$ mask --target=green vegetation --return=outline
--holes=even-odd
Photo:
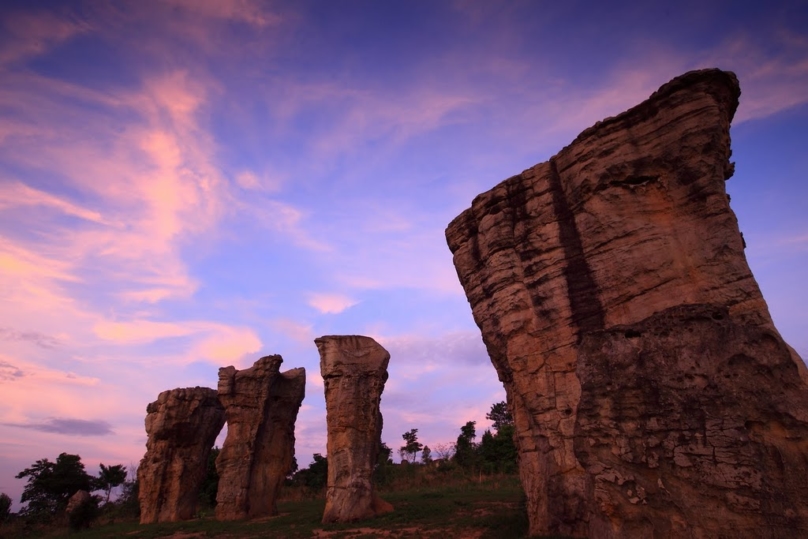
[[[418,429],[412,429],[409,431],[404,433],[402,436],[406,443],[398,450],[402,460],[408,460],[412,462],[415,462],[418,452],[422,451],[423,445],[418,441],[417,436]]]
[[[1,537],[56,537],[67,536],[85,539],[123,537],[142,539],[162,537],[226,537],[230,538],[275,537],[292,539],[318,537],[341,538],[436,538],[472,536],[493,539],[524,538],[528,527],[518,477],[501,475],[473,478],[456,467],[453,472],[443,472],[416,464],[394,466],[407,472],[402,472],[400,484],[390,484],[392,490],[382,489],[381,496],[394,505],[395,511],[381,517],[353,524],[325,525],[320,523],[324,507],[324,499],[282,500],[278,505],[280,514],[275,517],[247,521],[219,522],[209,517],[178,523],[139,525],[136,520],[109,522],[102,516],[91,529],[71,533],[65,528],[49,530],[40,528],[16,529],[13,534],[7,535],[0,531]]]
[[[0,524],[1,524],[10,517],[10,509],[12,502],[11,498],[5,493],[0,493]]]
[[[27,478],[28,481],[21,498],[22,503],[27,503],[21,514],[33,516],[43,519],[48,518],[64,510],[70,497],[79,490],[90,491],[93,478],[86,472],[80,456],[61,453],[54,462],[44,459],[38,460],[30,467],[17,474],[16,478]]]

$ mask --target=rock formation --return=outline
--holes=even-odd
[[[217,398],[216,391],[209,388],[195,387],[174,389],[160,393],[157,400],[148,405],[145,426],[147,434],[147,451],[138,468],[139,489],[138,494],[141,511],[140,523],[149,523],[192,519],[196,511],[199,490],[206,475],[208,459],[212,446],[224,423],[224,410]]]
[[[356,521],[392,511],[392,506],[375,495],[372,474],[381,444],[382,416],[380,410],[381,394],[388,376],[387,370],[390,354],[373,339],[365,336],[323,336],[315,340],[321,358],[320,367],[324,383],[327,417],[327,441],[328,473],[326,502],[323,523]]]
[[[70,515],[76,511],[81,509],[86,504],[92,503],[92,496],[88,491],[84,490],[77,490],[69,499],[65,511],[66,515]]]
[[[732,174],[729,128],[741,94],[735,75],[718,69],[686,73],[663,86],[642,104],[589,128],[547,162],[535,166],[483,193],[449,225],[446,233],[455,266],[499,378],[504,383],[516,426],[521,478],[526,491],[531,533],[602,537],[786,537],[808,534],[808,378],[803,361],[778,335],[744,255],[744,243],[723,184]]]
[[[217,495],[216,517],[222,521],[277,514],[276,501],[279,490],[290,469],[294,455],[294,427],[298,412],[305,394],[305,369],[299,368],[280,373],[281,355],[261,357],[251,368],[240,371],[231,366],[219,370],[218,396],[224,406],[228,429],[227,436],[216,462],[216,467],[220,477]]]

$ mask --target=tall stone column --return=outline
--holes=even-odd
[[[299,368],[280,373],[281,355],[261,357],[251,368],[240,371],[231,366],[219,370],[219,398],[224,406],[228,429],[228,433],[216,463],[219,479],[217,498],[216,517],[220,520],[231,520],[277,514],[276,502],[279,490],[290,469],[294,455],[294,427],[298,412],[305,394],[305,369]]]
[[[388,376],[387,370],[390,354],[372,338],[363,336],[324,336],[315,340],[321,359],[320,368],[324,382],[327,417],[328,439],[327,443],[328,475],[326,502],[323,523],[356,521],[391,511],[393,507],[375,494],[372,476],[381,443],[382,417],[380,410],[381,394]]]
[[[733,73],[710,69],[685,73],[662,86],[645,102],[590,127],[552,158],[505,180],[477,197],[447,228],[446,236],[458,275],[514,415],[522,483],[526,491],[530,533],[598,537],[767,537],[808,536],[808,493],[804,479],[808,473],[808,372],[801,358],[780,338],[744,255],[745,244],[724,185],[736,168],[730,160],[730,125],[739,103],[740,86]]]
[[[148,523],[186,520],[192,518],[196,512],[199,491],[206,475],[208,460],[212,446],[224,423],[224,409],[218,400],[216,391],[209,388],[196,387],[174,389],[160,393],[157,400],[148,405],[145,426],[147,434],[147,451],[138,468],[139,491],[138,495],[141,511],[140,523]]]

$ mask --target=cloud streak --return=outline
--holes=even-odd
[[[30,342],[42,348],[51,349],[59,345],[59,340],[49,335],[33,331],[18,331],[12,328],[6,328],[0,328],[0,340]]]
[[[47,433],[68,435],[71,436],[103,436],[115,434],[111,426],[108,422],[99,420],[89,420],[58,418],[50,418],[42,422],[25,424],[3,423],[3,425],[8,426],[39,431]]]

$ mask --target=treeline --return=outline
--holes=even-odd
[[[403,444],[398,451],[402,464],[431,467],[443,472],[454,471],[490,474],[498,473],[511,474],[516,472],[518,455],[515,444],[513,418],[505,402],[500,402],[492,405],[485,417],[492,422],[492,429],[486,429],[477,443],[476,421],[470,421],[460,427],[460,433],[454,443],[438,444],[432,448],[418,441],[418,429],[412,429],[402,434]],[[312,494],[321,491],[327,484],[328,458],[318,453],[313,455],[313,462],[306,468],[298,470],[295,463],[293,472],[287,479],[287,485],[307,488]],[[387,444],[382,443],[374,473],[376,484],[384,487],[393,481],[401,466],[393,463],[392,450]]]
[[[102,463],[97,476],[88,475],[80,456],[61,452],[54,462],[47,459],[38,460],[33,464],[16,475],[16,479],[27,479],[27,483],[23,491],[20,502],[26,505],[16,514],[11,513],[11,498],[4,493],[0,494],[0,524],[16,518],[29,522],[40,524],[46,524],[64,516],[70,498],[80,490],[95,494],[77,510],[68,515],[68,524],[75,529],[87,527],[92,520],[98,516],[101,507],[108,512],[114,508],[131,507],[135,512],[137,504],[137,484],[134,478],[128,479],[127,469],[122,464],[107,466]],[[116,501],[111,501],[112,493],[120,487],[121,492]]]

